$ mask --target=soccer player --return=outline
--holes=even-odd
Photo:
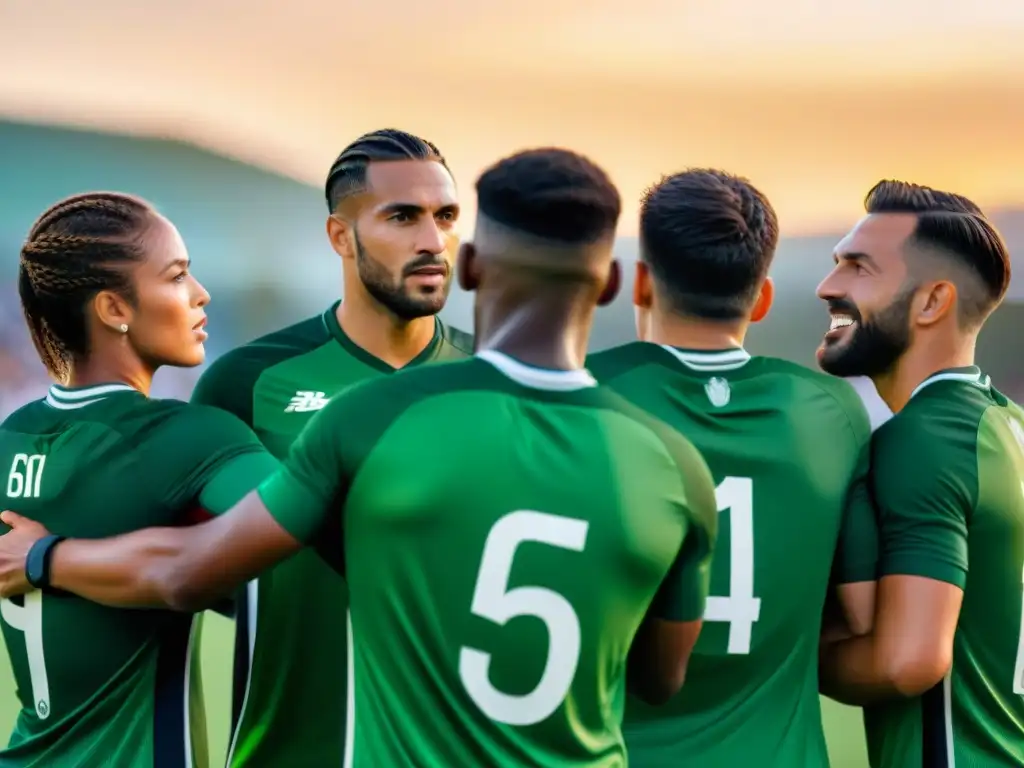
[[[343,150],[330,170],[326,184],[328,238],[343,262],[343,300],[309,319],[246,344],[218,359],[199,381],[192,401],[227,409],[253,428],[270,452],[281,459],[308,421],[333,395],[349,385],[422,363],[462,358],[472,353],[472,337],[446,326],[436,317],[448,297],[457,241],[454,229],[459,211],[454,181],[435,144],[398,130],[381,130],[362,136]],[[237,723],[228,763],[235,768],[297,767],[296,744],[302,744],[301,766],[340,766],[344,756],[346,665],[345,584],[313,551],[302,553],[252,582],[236,605],[235,683],[233,721]],[[307,702],[317,702],[313,717]]]
[[[903,182],[882,181],[866,195],[866,215],[835,248],[835,270],[819,285],[818,295],[828,303],[832,321],[818,354],[822,368],[840,375],[869,374],[896,416],[877,431],[872,448],[872,492],[878,507],[882,552],[875,628],[869,635],[825,647],[822,661],[822,689],[842,702],[864,705],[870,761],[874,768],[1024,765],[1024,643],[1021,636],[1024,547],[1024,412],[997,390],[973,363],[977,333],[1005,295],[1010,279],[1010,256],[999,234],[975,203],[961,196]]]
[[[228,514],[192,528],[154,530],[103,541],[65,541],[52,551],[48,583],[106,603],[200,606],[309,541],[341,551],[349,589],[352,674],[346,766],[500,768],[626,765],[620,722],[627,679],[637,693],[654,702],[667,700],[681,686],[687,658],[699,632],[716,525],[713,484],[701,456],[683,437],[602,387],[582,368],[595,306],[613,298],[619,277],[611,252],[621,199],[603,171],[581,156],[560,149],[526,151],[493,165],[478,181],[479,214],[475,242],[464,249],[459,267],[461,285],[476,290],[475,314],[481,351],[471,360],[424,367],[358,385],[333,399],[306,427],[281,470]],[[0,593],[22,590],[26,549],[44,530],[8,514],[16,528],[0,539]],[[444,460],[425,456],[424,449],[439,433]],[[294,763],[301,761],[303,744],[294,744]]]
[[[88,193],[63,200],[46,211],[32,228],[20,256],[19,287],[24,314],[40,358],[57,382],[44,399],[24,406],[0,424],[0,467],[6,477],[6,500],[62,536],[103,537],[149,526],[183,524],[197,507],[224,513],[278,466],[249,429],[233,416],[215,409],[147,397],[154,372],[161,366],[194,366],[203,362],[207,293],[189,272],[189,257],[174,226],[142,200],[117,193]],[[200,680],[191,663],[199,626],[191,615],[161,611],[124,611],[54,592],[32,591],[23,597],[0,600],[0,623],[21,706],[7,749],[0,750],[0,763],[7,768],[100,768],[182,768],[208,765]],[[38,545],[27,572],[34,582],[60,538],[53,535]]]
[[[657,710],[636,701],[628,702],[625,730],[631,765],[641,768],[682,765],[727,768],[743,765],[826,766],[828,761],[821,719],[817,677],[818,645],[829,582],[835,582],[851,629],[867,631],[871,616],[877,534],[864,483],[870,427],[863,403],[848,382],[778,359],[752,356],[742,348],[747,327],[767,315],[774,291],[768,273],[778,240],[777,217],[768,199],[746,180],[720,171],[698,169],[666,177],[644,195],[640,223],[641,250],[633,301],[648,321],[643,340],[591,356],[587,365],[601,382],[688,437],[707,460],[714,477],[722,540],[713,564],[705,626],[690,663],[685,692]]]

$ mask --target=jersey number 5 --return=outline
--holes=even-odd
[[[51,710],[49,688],[43,648],[43,594],[37,590],[24,595],[22,606],[17,605],[9,599],[0,600],[0,615],[5,623],[13,629],[23,633],[30,679],[31,693],[37,717],[41,720],[48,719]]]
[[[751,478],[737,477],[725,477],[715,490],[718,513],[729,511],[730,523],[729,564],[729,596],[714,596],[707,599],[704,620],[710,622],[729,622],[727,654],[745,655],[750,653],[753,624],[759,619],[761,600],[753,595],[754,555],[753,524],[753,484]]]
[[[541,722],[552,714],[566,697],[578,666],[581,643],[580,623],[573,606],[561,595],[544,587],[528,586],[507,589],[513,561],[518,547],[525,542],[534,542],[577,552],[583,551],[588,531],[587,521],[532,511],[521,510],[507,514],[494,524],[486,539],[470,610],[473,614],[502,626],[515,617],[534,616],[546,625],[549,641],[547,659],[539,682],[531,692],[521,695],[508,694],[496,689],[489,680],[490,653],[464,646],[460,651],[459,668],[460,678],[471,699],[491,720],[517,726],[525,726]]]

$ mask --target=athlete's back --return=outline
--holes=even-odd
[[[721,541],[714,560],[704,627],[690,663],[685,690],[664,708],[652,709],[633,699],[628,703],[625,730],[632,767],[695,765],[704,768],[826,766],[828,762],[821,722],[817,680],[817,653],[823,606],[832,575],[844,582],[873,580],[877,543],[872,511],[861,491],[851,494],[851,485],[865,473],[870,427],[860,399],[847,382],[774,358],[750,357],[743,349],[695,353],[638,341],[591,357],[587,364],[599,381],[687,436],[702,453],[715,477]]]
[[[34,591],[24,597],[0,601],[0,622],[22,705],[9,745],[0,754],[0,765],[11,768],[180,768],[207,765],[206,742],[199,681],[190,663],[198,623],[191,614],[112,609],[71,596]],[[0,464],[6,476],[6,506],[39,521],[56,534],[88,538],[111,536],[154,525],[182,524],[207,480],[230,459],[261,449],[254,435],[236,418],[214,409],[168,400],[150,400],[125,385],[114,384],[69,390],[54,386],[45,400],[31,403],[8,417],[0,427]]]
[[[330,402],[299,438],[282,471],[261,486],[260,495],[272,515],[300,541],[323,529],[324,516],[342,515],[350,602],[352,678],[348,747],[352,766],[444,766],[448,768],[615,767],[627,765],[620,727],[625,690],[627,653],[646,612],[673,621],[694,621],[701,616],[715,522],[713,488],[704,462],[684,438],[594,383],[585,371],[546,371],[530,368],[493,351],[476,359],[407,371],[353,387]],[[444,461],[431,458],[437,449],[423,438],[441,431]]]

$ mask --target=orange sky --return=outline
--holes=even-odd
[[[390,2],[386,5],[310,0],[232,2],[228,0],[97,0],[75,5],[59,0],[14,0],[0,4],[0,113],[184,138],[317,184],[339,148],[364,130],[393,125],[424,134],[442,147],[465,190],[484,165],[517,147],[554,143],[585,151],[608,168],[628,201],[621,231],[635,232],[635,201],[644,187],[665,171],[710,164],[747,175],[773,198],[788,234],[842,226],[858,215],[863,194],[879,177],[901,177],[962,191],[988,206],[1024,203],[1024,4],[1000,0],[919,0],[842,2],[729,0],[561,0]]]

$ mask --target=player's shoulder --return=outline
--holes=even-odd
[[[0,431],[19,432],[31,433],[37,429],[43,417],[47,412],[42,398],[28,402],[9,414],[0,423]]]
[[[253,450],[262,449],[257,437],[243,421],[232,413],[217,407],[171,399],[150,399],[142,402],[133,420],[140,431],[146,438],[144,442],[163,457],[186,459],[193,457],[204,458],[217,451],[242,447]]]
[[[193,396],[194,402],[210,404],[234,412],[245,419],[249,414],[253,389],[266,370],[313,351],[330,342],[331,334],[321,314],[257,338],[225,353],[211,363],[197,382]]]
[[[209,377],[226,376],[237,378],[242,371],[258,372],[291,358],[314,350],[329,342],[331,337],[322,313],[279,330],[266,334],[233,349],[222,355],[210,365],[204,375]]]
[[[472,355],[474,350],[474,335],[456,328],[445,323],[439,320],[442,337],[445,343],[467,357]]]
[[[817,400],[818,407],[831,408],[842,414],[860,439],[866,439],[870,434],[873,427],[873,421],[868,409],[867,388],[861,392],[851,380],[831,375],[782,358],[758,356],[752,359],[760,375],[778,376],[800,384],[791,391],[798,401],[807,402],[806,394],[808,390],[823,396]],[[873,388],[869,379],[868,384]]]
[[[586,367],[597,380],[602,383],[607,383],[623,375],[634,371],[643,366],[656,363],[659,357],[664,357],[663,351],[657,345],[639,341],[635,341],[590,354],[586,360]]]
[[[986,386],[954,382],[936,381],[920,388],[899,412],[876,432],[875,441],[879,448],[893,451],[912,450],[919,456],[932,453],[946,455],[952,452],[969,449],[973,452],[984,415],[994,404]]]

